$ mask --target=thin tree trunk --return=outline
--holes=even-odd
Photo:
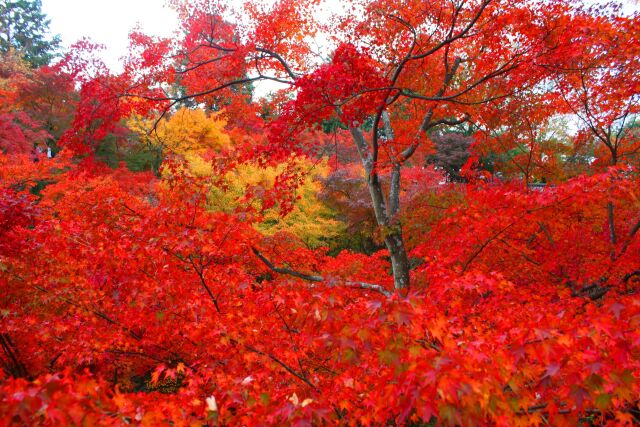
[[[409,261],[404,244],[401,227],[396,217],[399,210],[400,166],[396,166],[392,172],[388,204],[390,210],[387,210],[387,203],[381,183],[375,169],[375,162],[371,157],[368,144],[359,128],[351,128],[350,131],[356,145],[366,173],[367,183],[377,223],[384,231],[384,243],[389,252],[392,265],[392,272],[394,279],[394,289],[406,292],[410,286],[410,270]]]
[[[394,281],[394,288],[399,291],[405,291],[409,289],[410,285],[409,275],[410,269],[409,260],[405,249],[401,230],[399,224],[391,234],[387,234],[385,237],[385,245],[389,251],[392,265],[392,269]]]
[[[410,283],[409,276],[410,268],[409,261],[404,244],[401,225],[398,219],[400,207],[401,167],[398,163],[392,169],[389,193],[388,229],[384,231],[390,234],[385,234],[385,244],[390,253],[395,289],[400,290],[408,290]]]

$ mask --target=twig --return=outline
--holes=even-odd
[[[640,269],[639,269],[625,275],[622,280],[622,282],[626,283],[627,282],[633,277],[636,276],[640,277]]]
[[[634,236],[637,234],[640,229],[640,221],[639,219],[631,230],[629,235],[622,248],[618,256],[619,259],[626,251],[633,240]]]
[[[612,261],[615,261],[616,258],[615,247],[617,240],[616,236],[615,227],[614,207],[613,202],[609,201],[607,204],[608,218],[609,230],[609,234],[611,246],[611,251],[610,256]]]
[[[497,239],[500,235],[516,223],[513,222],[508,225],[497,232],[484,242],[469,258],[463,265],[462,269],[460,274],[463,274],[476,257],[493,241]]]
[[[281,366],[288,372],[309,386],[316,391],[320,391],[317,387],[307,379],[305,375],[296,371],[285,363],[272,354],[260,350],[247,344],[242,343],[230,337],[230,341],[235,345],[240,345],[249,351],[257,354],[263,356],[267,357]]]
[[[11,361],[11,364],[7,364],[7,373],[16,377],[29,378],[28,372],[24,364],[20,361],[16,350],[14,352],[15,346],[7,333],[2,333],[0,336],[0,343],[4,352],[8,356]],[[13,368],[10,366],[13,365]]]
[[[220,313],[221,311],[216,297],[207,283],[204,276],[204,268],[201,260],[201,266],[200,268],[196,265],[192,256],[190,255],[188,259],[191,265],[198,276],[200,280],[202,285],[206,291],[214,305],[217,312]]]

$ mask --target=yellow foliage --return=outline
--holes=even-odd
[[[231,144],[230,138],[225,132],[226,121],[218,114],[209,114],[199,109],[190,109],[182,108],[169,118],[160,121],[155,131],[148,133],[154,122],[137,118],[131,119],[128,124],[129,128],[138,134],[142,141],[161,148],[165,154],[171,153],[184,160],[184,166],[190,175],[201,177],[207,177],[213,175],[213,167],[202,155],[211,150],[219,151]],[[278,208],[267,209],[260,223],[255,224],[255,228],[265,235],[272,235],[278,232],[288,232],[298,237],[311,247],[316,247],[324,245],[341,234],[345,228],[345,224],[337,219],[336,213],[319,200],[317,196],[321,189],[321,184],[317,178],[328,174],[327,162],[322,162],[314,167],[309,161],[298,160],[298,166],[306,170],[313,169],[313,173],[306,176],[303,183],[297,190],[298,199],[292,211],[287,216],[282,217]],[[284,165],[274,167],[262,168],[254,164],[244,164],[238,166],[222,178],[223,185],[212,188],[209,199],[210,209],[217,211],[233,212],[239,205],[239,200],[248,188],[269,190],[273,188],[276,176],[286,169]],[[250,202],[257,211],[262,209],[259,195]]]
[[[181,108],[169,118],[161,120],[154,131],[149,134],[154,122],[138,118],[131,119],[128,124],[129,128],[138,134],[143,141],[162,148],[164,151],[184,156],[196,154],[202,154],[211,149],[218,151],[230,144],[230,139],[224,130],[227,123],[219,113],[207,113],[200,109]]]
[[[167,119],[162,119],[152,131],[155,121],[133,117],[128,121],[128,128],[138,134],[141,141],[155,147],[161,148],[165,156],[177,156],[184,159],[188,172],[194,176],[203,177],[210,176],[213,171],[210,163],[202,157],[208,150],[219,151],[232,143],[225,131],[227,121],[218,113],[208,113],[200,109],[181,108]]]
[[[338,237],[345,229],[345,224],[338,219],[335,212],[318,199],[317,195],[321,190],[321,184],[318,178],[327,176],[329,169],[325,160],[313,168],[313,173],[308,174],[301,185],[296,191],[297,200],[292,211],[287,215],[282,217],[278,208],[267,209],[261,222],[255,224],[255,228],[263,234],[269,236],[273,235],[279,232],[287,232],[296,236],[306,243],[311,248],[327,245],[330,241]],[[244,193],[246,188],[261,188],[267,190],[273,187],[276,176],[284,170],[284,165],[274,167],[262,168],[253,164],[242,164],[224,177],[224,189],[216,188],[211,191],[210,205],[213,210],[231,212],[238,206],[238,200]],[[298,160],[298,166],[307,169],[312,169],[312,164],[308,161]],[[253,198],[252,206],[257,209],[261,208],[260,198]]]
[[[207,161],[200,155],[196,153],[188,153],[184,155],[187,164],[188,170],[192,175],[199,177],[203,177],[212,176],[213,170],[211,163]]]

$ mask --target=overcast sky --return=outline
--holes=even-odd
[[[128,43],[128,34],[138,23],[146,34],[165,36],[171,35],[177,26],[177,19],[174,12],[165,6],[165,0],[42,0],[43,10],[51,20],[51,33],[61,35],[64,46],[67,47],[85,36],[107,47],[103,58],[108,66],[113,69],[118,69],[119,58],[125,54]],[[639,8],[637,0],[617,0],[625,3],[626,12],[630,12]],[[589,0],[593,2],[601,2],[605,0]]]
[[[174,12],[165,6],[165,0],[42,0],[43,11],[51,20],[50,29],[53,34],[60,34],[65,48],[83,37],[89,37],[92,41],[105,45],[104,59],[109,67],[117,69],[119,58],[125,54],[128,43],[128,37],[129,31],[139,24],[146,34],[166,36],[171,35],[177,26],[177,19]]]

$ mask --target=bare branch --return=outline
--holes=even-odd
[[[268,268],[277,273],[288,275],[299,278],[303,280],[314,282],[321,282],[325,279],[321,276],[304,274],[287,268],[281,268],[277,267],[266,258],[259,250],[254,247],[251,248],[253,252]]]
[[[632,242],[634,238],[634,237],[638,232],[640,229],[640,218],[632,228],[629,235],[622,248],[618,256],[618,258],[622,256],[627,250],[629,246]]]
[[[346,285],[350,287],[376,291],[382,294],[387,297],[391,297],[393,293],[387,290],[383,287],[379,285],[367,283],[365,282],[346,282]]]
[[[26,367],[22,362],[19,357],[16,346],[12,342],[8,333],[0,333],[0,343],[2,348],[4,352],[10,360],[10,363],[5,363],[7,374],[17,377],[29,378],[30,376]]]
[[[193,99],[213,93],[229,87],[240,85],[260,80],[261,76],[250,77],[233,80],[222,84],[216,87],[199,92],[185,95],[178,97],[170,97],[166,96],[162,97],[145,96],[140,94],[125,93],[119,96],[121,97],[134,97],[144,99],[150,101],[172,101],[171,107],[172,106],[179,102],[189,99]]]
[[[626,283],[627,282],[633,277],[637,276],[640,277],[640,269],[639,269],[625,275],[622,280],[622,282]]]
[[[484,0],[481,4],[477,12],[465,27],[461,31],[456,34],[449,37],[439,43],[435,46],[428,50],[420,54],[412,56],[410,59],[415,60],[424,58],[433,54],[444,47],[463,37],[471,30],[482,15],[487,6],[493,1],[491,0]],[[460,9],[458,8],[454,17],[460,12]]]
[[[201,264],[199,268],[195,263],[194,258],[190,255],[188,258],[194,270],[198,276],[200,280],[202,285],[206,291],[209,296],[215,307],[217,312],[220,313],[221,311],[216,297],[207,283],[204,276],[204,267],[201,259]]]
[[[459,103],[456,99],[491,79],[506,73],[516,68],[515,57],[514,57],[494,71],[483,76],[465,88],[453,94],[445,96],[427,96],[418,94],[411,92],[406,89],[402,89],[402,95],[410,98],[428,101],[447,101],[455,103]],[[463,104],[465,102],[459,102]]]
[[[250,351],[259,355],[267,357],[282,367],[288,372],[298,379],[306,384],[314,390],[318,391],[317,387],[307,379],[305,375],[296,371],[281,360],[272,354],[260,350],[256,348],[249,345],[240,343],[236,340],[232,339],[231,341],[235,344],[240,344],[246,349]]]
[[[277,267],[262,254],[259,250],[252,246],[253,253],[270,269],[275,272],[288,275],[312,282],[325,282],[326,279],[322,276],[314,275],[309,275],[286,268],[281,268]],[[343,283],[348,287],[369,290],[373,290],[382,294],[387,297],[389,297],[393,294],[380,285],[357,281],[348,281]],[[328,280],[328,283],[331,287],[331,280]]]
[[[352,137],[356,144],[357,149],[362,162],[365,168],[367,174],[370,174],[373,167],[376,159],[373,154],[369,152],[369,145],[361,129],[360,128],[350,127],[349,130]]]
[[[612,201],[607,203],[609,234],[611,246],[611,252],[610,256],[612,261],[615,261],[616,257],[615,251],[615,247],[617,240],[616,234],[615,227],[614,206]]]
[[[287,74],[294,80],[298,78],[297,74],[293,72],[289,65],[282,56],[275,52],[265,48],[257,47],[256,51],[264,53],[272,57],[278,61],[283,67]]]

